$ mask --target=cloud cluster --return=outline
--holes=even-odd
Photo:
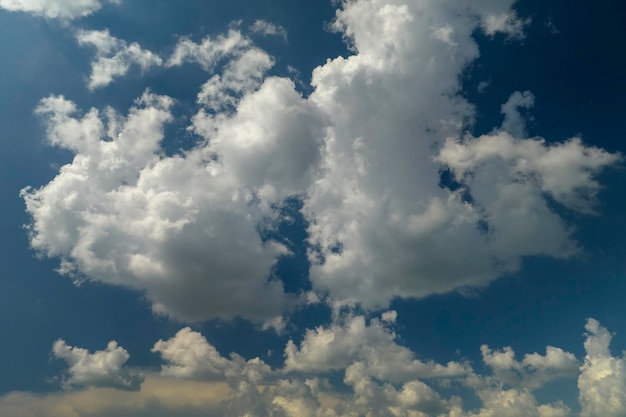
[[[18,417],[80,415],[97,417],[114,414],[133,416],[198,416],[249,415],[273,417],[346,417],[356,415],[394,417],[573,417],[572,404],[540,402],[536,394],[544,391],[544,385],[557,378],[578,378],[581,417],[622,416],[626,412],[624,359],[612,356],[609,350],[611,334],[594,319],[589,319],[586,326],[584,363],[580,366],[574,355],[559,348],[547,346],[545,355],[528,353],[518,362],[511,349],[494,350],[482,345],[483,362],[491,372],[480,374],[468,363],[451,362],[445,365],[415,360],[413,352],[395,342],[394,331],[375,318],[367,322],[363,316],[346,316],[327,327],[308,331],[297,349],[292,341],[286,346],[284,367],[273,369],[258,358],[247,360],[232,352],[229,359],[220,353],[199,333],[185,327],[168,340],[158,340],[152,351],[159,354],[164,362],[159,374],[145,372],[145,381],[133,375],[124,366],[129,354],[112,341],[106,350],[91,354],[83,349],[67,346],[61,339],[53,345],[54,356],[67,360],[69,367],[63,386],[74,391],[38,396],[25,393],[13,393],[0,398],[0,414]],[[467,399],[473,395],[481,402],[476,407],[468,406]],[[343,380],[331,377],[330,370],[343,374]]]
[[[116,78],[126,75],[132,66],[136,64],[143,72],[153,66],[157,66],[162,64],[161,58],[149,51],[142,49],[138,43],[134,42],[130,44],[112,36],[108,30],[94,31],[89,31],[81,30],[76,33],[76,39],[80,45],[88,45],[96,48],[96,56],[91,65],[92,69],[88,84],[89,89],[94,90],[108,85]]]
[[[138,390],[145,378],[142,374],[132,372],[124,366],[130,357],[127,351],[114,341],[109,342],[105,350],[92,353],[85,349],[70,346],[60,339],[53,344],[52,354],[55,358],[63,360],[69,365],[66,375],[62,377],[61,384],[65,389],[96,387],[108,387],[127,390]]]
[[[168,68],[194,62],[211,74],[196,97],[198,109],[188,128],[202,139],[192,150],[166,157],[160,147],[164,124],[173,118],[172,99],[147,92],[125,117],[110,109],[88,111],[83,117],[65,97],[44,98],[37,111],[46,123],[50,143],[73,150],[77,155],[47,186],[23,191],[31,221],[31,245],[46,256],[62,258],[61,272],[145,291],[155,310],[186,321],[239,316],[267,324],[295,306],[297,296],[286,293],[272,270],[278,259],[291,253],[275,233],[281,220],[281,206],[290,198],[300,198],[308,228],[310,278],[314,291],[328,296],[333,305],[358,304],[367,309],[385,308],[396,297],[422,297],[470,286],[481,286],[519,269],[525,257],[538,255],[565,258],[581,250],[561,210],[594,214],[599,172],[619,162],[620,156],[582,143],[578,138],[554,145],[541,138],[527,139],[521,110],[531,108],[535,98],[529,93],[514,93],[502,109],[504,121],[489,134],[476,138],[465,134],[473,118],[473,106],[460,95],[459,75],[479,54],[473,33],[488,24],[488,33],[511,30],[506,26],[487,23],[511,10],[512,1],[440,1],[360,0],[343,3],[333,27],[343,33],[354,54],[329,60],[313,71],[311,96],[304,98],[289,79],[267,75],[275,61],[235,27],[223,35],[199,41],[181,38],[165,64]],[[101,56],[94,64],[93,87],[105,82],[132,62],[156,64],[156,56],[111,37],[107,32],[81,32],[84,41],[96,45]],[[447,171],[456,184],[442,184],[442,171]]]
[[[24,12],[50,19],[58,18],[64,20],[70,20],[75,19],[89,15],[100,9],[104,4],[109,3],[119,4],[122,0],[0,0],[0,9],[3,9],[14,12]]]

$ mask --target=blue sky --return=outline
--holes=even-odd
[[[0,0],[0,49],[4,64],[0,66],[0,191],[3,200],[0,291],[0,416],[400,416],[475,417],[626,416],[626,340],[624,336],[624,185],[622,129],[626,60],[620,52],[625,36],[620,2],[399,0],[210,2]]]

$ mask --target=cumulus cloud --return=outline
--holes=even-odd
[[[289,176],[285,170],[302,168],[288,157],[290,151],[307,150],[307,120],[314,119],[311,110],[288,82],[272,78],[268,87],[249,97],[240,106],[250,109],[237,114],[241,122],[231,126],[230,118],[215,126],[218,135],[239,139],[223,146],[240,146],[249,152],[231,158],[227,151],[218,159],[212,147],[199,147],[184,155],[164,156],[159,145],[163,137],[163,126],[172,119],[173,99],[146,92],[125,117],[108,108],[103,112],[93,109],[81,117],[73,103],[62,97],[50,97],[43,100],[36,111],[46,120],[49,142],[76,153],[74,160],[63,168],[52,182],[38,189],[25,189],[22,194],[33,219],[30,229],[31,245],[43,254],[62,258],[60,272],[76,279],[90,279],[145,291],[155,311],[184,320],[202,320],[217,317],[230,318],[238,315],[257,321],[273,320],[297,301],[284,293],[282,283],[272,277],[272,268],[278,258],[289,253],[285,246],[261,235],[273,228],[279,213],[280,194],[298,186],[304,173]],[[268,174],[284,179],[285,188],[277,191],[260,190]],[[273,112],[274,119],[265,119],[254,110],[264,106],[281,108],[283,113]],[[274,160],[274,150],[287,153],[285,158]],[[280,129],[272,129],[271,122],[276,122]],[[219,137],[213,141],[219,150]]]
[[[569,257],[581,250],[573,235],[573,226],[560,215],[561,208],[587,214],[595,213],[599,172],[621,160],[619,155],[585,145],[578,137],[555,145],[541,138],[526,139],[520,110],[533,106],[531,93],[514,93],[503,107],[504,123],[490,134],[475,138],[465,134],[474,117],[474,107],[460,95],[460,73],[480,54],[472,35],[481,27],[489,33],[510,30],[505,26],[484,25],[502,14],[512,15],[512,1],[438,1],[362,0],[343,3],[332,27],[343,34],[354,54],[326,61],[313,71],[311,96],[304,98],[289,79],[267,75],[275,61],[233,26],[226,34],[199,41],[181,37],[165,66],[199,63],[211,76],[197,94],[198,109],[188,128],[203,139],[183,155],[165,156],[159,146],[163,123],[172,119],[171,98],[142,99],[126,119],[112,110],[91,110],[79,118],[74,104],[59,96],[43,99],[37,111],[47,123],[50,143],[73,150],[77,156],[47,186],[22,192],[33,220],[30,229],[32,246],[47,256],[62,258],[61,272],[146,291],[156,311],[186,320],[241,316],[266,323],[278,322],[280,316],[294,306],[298,297],[285,294],[281,282],[272,275],[276,261],[290,252],[272,233],[281,220],[280,207],[290,197],[301,198],[307,227],[312,290],[328,295],[334,306],[359,304],[366,309],[386,308],[393,298],[423,297],[469,286],[483,286],[503,275],[518,270],[527,256]],[[88,32],[102,54],[116,54],[129,48],[103,32]],[[457,184],[453,187],[442,183],[441,171],[449,172]]]
[[[481,348],[484,363],[493,371],[495,379],[511,387],[520,388],[536,389],[553,380],[576,376],[578,372],[579,363],[573,354],[548,345],[545,356],[537,353],[525,355],[522,361],[517,361],[513,350],[509,346],[499,351],[494,351],[484,344]]]
[[[88,86],[91,90],[107,86],[116,78],[123,76],[130,70],[131,66],[137,66],[143,71],[162,64],[162,59],[158,56],[150,51],[141,48],[139,44],[135,42],[128,44],[126,41],[113,37],[108,30],[90,31],[81,30],[76,33],[76,39],[80,45],[88,45],[96,48],[96,56],[91,65],[92,69],[89,79]]]
[[[553,404],[539,404],[536,399],[530,392],[513,389],[496,389],[486,389],[478,391],[477,394],[483,404],[481,408],[475,412],[464,412],[457,407],[450,415],[450,417],[462,416],[463,417],[493,417],[497,416],[526,417],[570,417],[571,411],[567,406],[560,402]]]
[[[233,352],[230,359],[224,357],[199,333],[193,331],[189,328],[184,328],[168,341],[160,340],[154,345],[152,352],[158,353],[166,363],[162,368],[161,375],[175,378],[236,381],[243,380],[254,383],[271,374],[272,369],[257,357],[248,361]]]
[[[505,197],[504,192],[499,196],[484,187],[496,187],[504,191],[508,187],[518,188],[523,194],[519,195],[521,202],[523,198],[530,204],[537,204],[535,214],[543,211],[546,215],[533,219],[537,222],[543,222],[552,229],[559,228],[560,222],[562,230],[556,233],[561,235],[560,244],[567,253],[565,247],[571,246],[565,226],[555,212],[549,212],[545,199],[539,197],[545,193],[564,207],[585,214],[593,213],[597,202],[596,197],[601,187],[596,178],[603,169],[621,161],[622,157],[618,154],[612,154],[593,146],[585,146],[580,138],[573,138],[561,143],[549,144],[543,139],[516,139],[506,132],[501,132],[491,135],[487,135],[476,138],[467,137],[463,140],[447,139],[437,159],[452,170],[457,180],[466,186],[476,200],[482,203],[482,208],[487,210],[499,198]],[[543,249],[558,256],[558,243],[554,242],[554,249]],[[525,226],[530,226],[533,221],[529,216],[525,216]],[[491,179],[486,177],[489,174],[495,175]],[[520,210],[517,215],[525,215]],[[499,209],[497,204],[492,208]],[[503,210],[498,215],[505,214]]]
[[[366,0],[344,3],[344,8],[338,11],[334,28],[344,33],[355,54],[337,58],[314,70],[312,83],[315,89],[309,98],[328,113],[329,121],[320,175],[307,194],[303,211],[309,223],[309,240],[312,246],[310,275],[315,290],[328,293],[336,305],[359,303],[366,308],[385,308],[394,297],[421,297],[469,286],[482,286],[502,275],[518,270],[525,257],[539,255],[566,258],[580,250],[569,225],[554,209],[550,200],[554,199],[566,207],[582,213],[593,212],[598,186],[596,175],[619,160],[619,156],[583,144],[580,138],[552,146],[542,139],[512,138],[509,128],[519,135],[522,120],[515,112],[532,104],[531,95],[514,95],[504,107],[505,125],[489,136],[462,139],[468,122],[473,120],[473,107],[459,95],[459,74],[479,53],[471,34],[492,17],[510,12],[511,2],[461,2],[433,1],[413,2]],[[493,157],[460,161],[458,155],[483,146]],[[459,185],[453,190],[440,186],[442,170],[452,170]],[[504,145],[513,153],[500,153]]]
[[[16,392],[0,397],[0,414],[18,417],[64,417],[70,415],[97,417],[115,415],[143,417],[250,415],[272,417],[347,417],[357,415],[391,417],[573,417],[572,405],[561,402],[543,403],[538,399],[544,383],[557,377],[575,377],[578,370],[581,417],[622,416],[626,412],[624,358],[613,357],[608,350],[612,335],[594,319],[587,320],[585,345],[586,355],[584,364],[577,370],[575,357],[562,349],[548,346],[545,355],[527,354],[518,362],[509,348],[492,350],[481,346],[484,363],[493,373],[481,375],[467,364],[463,364],[463,372],[439,372],[437,366],[399,378],[397,372],[372,372],[372,361],[394,368],[394,361],[399,360],[402,365],[414,366],[413,352],[395,344],[393,331],[376,319],[365,325],[359,317],[351,317],[328,328],[309,331],[305,336],[296,357],[290,356],[288,343],[284,369],[273,369],[258,358],[247,360],[233,352],[229,358],[222,356],[200,333],[184,328],[170,339],[157,341],[153,349],[164,361],[160,374],[146,372],[141,390],[129,391],[130,377],[124,366],[129,354],[112,341],[106,350],[91,354],[84,349],[68,347],[61,339],[54,344],[54,355],[67,361],[70,366],[66,383],[85,389],[40,395]],[[329,366],[343,374],[343,380],[324,378]],[[475,407],[466,404],[469,392],[480,402]],[[298,370],[292,365],[295,358],[308,365]],[[379,350],[379,356],[368,351]],[[318,355],[312,347],[321,349]],[[404,357],[399,351],[409,352]]]
[[[581,417],[594,417],[599,416],[616,417],[626,415],[626,357],[613,357],[610,352],[610,345],[612,338],[612,334],[595,319],[588,319],[586,326],[586,339],[584,344],[586,353],[584,363],[580,369],[580,375],[578,379],[579,399],[582,408]]]
[[[363,316],[345,317],[341,322],[327,327],[320,326],[314,330],[307,330],[306,335],[298,347],[291,339],[285,349],[285,371],[321,372],[348,368],[364,377],[373,377],[394,382],[404,382],[419,378],[456,377],[468,373],[465,364],[454,362],[443,365],[432,362],[423,362],[415,358],[413,353],[407,348],[396,343],[396,333],[376,318],[368,324]],[[396,317],[385,312],[384,319],[390,321]]]
[[[60,0],[0,0],[0,9],[3,9],[14,12],[24,12],[50,19],[58,18],[64,20],[70,20],[75,19],[89,15],[100,9],[104,4],[109,3],[120,4],[121,0]]]
[[[108,387],[127,390],[139,390],[144,378],[142,374],[133,372],[124,366],[130,357],[127,351],[114,341],[109,342],[105,350],[92,353],[85,349],[70,346],[63,340],[59,339],[53,345],[52,353],[55,358],[64,360],[69,366],[67,374],[62,377],[61,382],[62,387],[66,389],[94,387]]]
[[[250,31],[266,36],[278,36],[282,38],[286,41],[287,39],[287,31],[283,27],[261,19],[254,22],[250,27]]]

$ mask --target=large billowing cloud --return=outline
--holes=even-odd
[[[50,97],[42,101],[37,111],[47,119],[49,142],[76,152],[73,162],[63,168],[54,181],[42,188],[23,192],[34,221],[31,230],[31,243],[34,248],[49,255],[62,257],[61,272],[79,279],[86,278],[146,291],[156,311],[187,320],[240,316],[261,320],[272,318],[284,311],[290,303],[283,291],[281,282],[270,278],[277,257],[289,253],[283,245],[271,240],[263,241],[259,229],[271,230],[277,215],[266,200],[258,197],[225,164],[215,159],[210,149],[201,148],[182,156],[164,157],[159,147],[164,124],[171,120],[172,99],[147,92],[125,118],[108,108],[102,115],[96,108],[77,118],[75,105],[62,97]],[[272,96],[275,105],[290,106],[297,112],[300,100],[293,90],[287,88],[282,96]],[[258,94],[248,97],[251,105],[266,99],[262,88]],[[272,131],[269,140],[291,140],[286,136],[277,137]],[[250,127],[264,121],[250,119]]]
[[[594,214],[598,173],[621,157],[584,144],[577,138],[554,145],[541,138],[527,139],[520,110],[532,107],[535,99],[530,93],[514,93],[503,106],[504,122],[489,134],[476,138],[465,134],[474,117],[473,106],[460,96],[460,74],[480,53],[471,33],[481,28],[489,33],[503,31],[513,37],[519,25],[508,1],[439,1],[362,0],[344,2],[333,27],[343,33],[354,54],[330,60],[313,71],[313,94],[303,99],[291,80],[267,75],[275,60],[234,27],[222,36],[204,38],[200,43],[182,37],[165,66],[197,63],[211,75],[197,95],[198,110],[188,128],[202,138],[192,150],[166,157],[160,146],[164,124],[173,118],[172,99],[147,92],[125,117],[110,109],[91,109],[83,117],[68,99],[53,96],[43,100],[37,110],[47,124],[50,143],[72,150],[77,155],[48,185],[23,192],[32,219],[30,244],[44,255],[62,258],[61,273],[145,291],[155,310],[186,321],[239,316],[268,323],[293,307],[297,296],[285,294],[281,281],[272,275],[277,259],[290,253],[284,244],[270,238],[281,220],[280,208],[290,196],[300,198],[308,225],[311,283],[315,291],[327,294],[334,305],[359,303],[367,309],[385,308],[394,297],[421,297],[465,287],[485,285],[502,275],[518,270],[525,257],[538,255],[565,258],[581,251],[559,209]],[[123,71],[131,62],[156,64],[156,58],[103,32],[80,32],[79,39],[97,46],[100,56],[94,65],[93,87],[111,81],[119,62]],[[447,171],[456,184],[441,186],[441,171]]]
[[[105,350],[92,353],[85,349],[70,346],[64,341],[59,339],[54,343],[52,352],[54,357],[66,361],[69,366],[67,373],[61,380],[62,386],[67,389],[93,387],[107,387],[130,390],[138,390],[145,377],[141,374],[132,372],[124,366],[130,357],[127,351],[114,341],[110,342]]]
[[[518,270],[524,257],[538,255],[565,258],[580,250],[572,235],[572,228],[554,208],[553,199],[564,208],[584,213],[592,212],[598,185],[594,178],[603,168],[616,163],[620,157],[583,144],[578,138],[552,146],[540,138],[526,139],[520,108],[532,107],[533,95],[515,93],[503,107],[504,123],[491,134],[476,138],[463,133],[473,118],[473,107],[458,94],[461,70],[479,54],[471,33],[491,17],[506,13],[511,2],[476,2],[363,0],[345,3],[334,26],[345,34],[356,53],[350,57],[335,59],[314,70],[312,100],[331,116],[319,179],[312,185],[305,200],[304,212],[310,223],[311,279],[315,289],[327,291],[336,303],[359,303],[368,308],[383,308],[395,297],[421,297],[466,286],[482,286],[501,275]],[[441,170],[449,170],[456,182],[454,187],[440,187]]]
[[[274,320],[294,305],[296,297],[284,294],[281,281],[273,278],[273,266],[278,258],[290,253],[284,245],[263,236],[274,229],[280,216],[280,205],[286,197],[300,191],[312,176],[319,157],[322,117],[319,110],[296,92],[290,80],[272,77],[243,85],[237,90],[244,98],[227,102],[238,107],[236,112],[198,115],[198,125],[211,140],[182,155],[165,156],[160,146],[164,125],[172,120],[173,99],[146,92],[125,117],[109,108],[102,111],[92,109],[82,116],[73,103],[60,95],[43,99],[36,111],[46,121],[49,143],[73,151],[76,155],[73,162],[63,167],[56,179],[40,189],[23,191],[32,218],[31,245],[41,253],[62,258],[60,271],[77,279],[90,279],[146,291],[155,311],[189,321],[240,316],[257,321]],[[225,69],[223,77],[214,84],[223,95],[211,95],[219,103],[241,76],[265,67],[268,60],[255,49],[247,49]]]
[[[62,340],[55,343],[54,354],[67,360],[70,365],[69,373],[77,390],[41,396],[16,392],[0,398],[0,414],[18,417],[35,416],[44,417],[76,415],[97,417],[111,415],[140,416],[194,416],[346,417],[355,415],[393,417],[574,417],[623,416],[626,412],[624,397],[624,359],[611,356],[608,347],[611,334],[595,320],[589,318],[585,343],[586,355],[584,364],[578,369],[576,357],[562,349],[548,346],[545,354],[525,354],[522,361],[515,360],[512,349],[494,350],[481,347],[484,363],[490,371],[481,375],[467,363],[462,365],[462,372],[431,372],[446,367],[439,365],[418,369],[405,361],[415,353],[394,343],[394,330],[375,319],[366,324],[362,316],[351,316],[337,321],[327,328],[309,331],[301,342],[297,358],[307,369],[295,369],[291,343],[287,346],[284,368],[273,369],[258,358],[247,360],[232,352],[229,359],[220,353],[200,334],[185,327],[170,339],[157,341],[153,349],[164,361],[160,374],[147,372],[140,391],[129,391],[125,384],[111,383],[120,379],[128,353],[118,345],[110,344],[107,350],[91,354],[82,349],[68,347]],[[550,392],[544,384],[558,377],[574,379],[578,373],[581,414],[572,411],[576,404],[560,402],[542,403],[538,394]],[[409,367],[401,378],[394,372],[372,372],[372,362],[380,360],[390,365],[394,359]],[[343,375],[343,380],[328,377],[329,357],[334,370]],[[465,400],[470,392],[480,402],[473,407]],[[322,352],[318,355],[308,349],[319,345]],[[350,339],[364,343],[357,347],[346,341]],[[403,349],[408,353],[404,358],[395,353]],[[568,401],[576,397],[574,392],[566,394]],[[392,357],[382,359],[386,353]]]
[[[41,16],[47,18],[59,18],[65,20],[69,20],[87,16],[100,9],[106,3],[120,3],[122,0],[106,0],[102,1],[98,0],[0,0],[0,9],[11,11],[27,12],[37,16]]]

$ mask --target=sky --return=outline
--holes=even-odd
[[[229,0],[171,2],[164,0],[0,0],[0,193],[2,200],[0,255],[0,415],[20,417],[202,416],[333,417],[626,417],[625,245],[623,117],[626,112],[626,59],[620,51],[626,38],[622,2],[511,0]]]

